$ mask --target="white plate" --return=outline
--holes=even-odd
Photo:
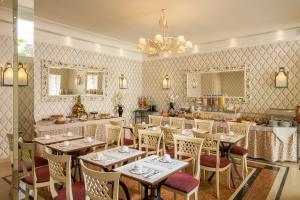
[[[143,168],[142,171],[136,171],[134,168],[128,171],[132,172],[131,173],[139,175],[144,174],[149,170],[147,168]]]
[[[160,158],[159,161],[165,163],[171,163],[173,161],[171,160],[167,161],[167,160],[162,159],[164,158]]]
[[[99,159],[95,157],[93,157],[92,160],[95,161],[104,161],[108,159],[105,157],[104,157],[100,159]]]
[[[118,152],[123,153],[130,153],[130,150],[126,151],[122,150],[118,150]]]

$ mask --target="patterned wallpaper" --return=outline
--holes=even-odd
[[[168,105],[166,99],[167,95],[178,95],[177,106],[188,106],[189,104],[186,100],[186,70],[215,71],[223,70],[244,65],[247,65],[250,70],[250,97],[249,102],[241,105],[242,112],[251,113],[263,113],[270,108],[293,108],[300,103],[300,41],[291,41],[287,42],[281,42],[258,46],[242,48],[235,48],[214,52],[197,54],[186,56],[165,58],[158,60],[148,60],[143,62],[143,89],[144,95],[152,97],[156,102],[159,110],[168,110]],[[289,89],[275,89],[274,82],[275,73],[279,67],[287,67],[289,71]],[[168,91],[162,89],[161,83],[165,74],[169,74],[171,81],[171,87]]]
[[[13,95],[13,92],[11,87],[6,87],[0,86],[0,159],[5,158],[9,155],[9,151],[8,144],[6,137],[6,133],[11,132],[12,132],[12,126],[13,120],[12,116],[13,110],[13,103],[12,99]],[[6,62],[11,62],[12,64],[13,54],[12,55],[13,48],[13,43],[12,38],[4,36],[0,36],[0,60],[1,72]]]

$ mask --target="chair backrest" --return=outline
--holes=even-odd
[[[162,133],[159,129],[159,131],[139,130],[139,150],[143,150],[143,148],[145,148],[146,154],[146,156],[153,154],[159,155],[161,139],[162,137]],[[153,151],[150,151],[151,150]]]
[[[206,131],[211,134],[213,133],[213,130],[214,120],[206,120],[194,119],[195,124],[195,128],[200,130],[202,131]]]
[[[122,128],[123,128],[124,124],[124,121],[122,120],[118,120],[120,121],[110,121],[110,124],[114,126],[118,126]]]
[[[33,176],[32,174],[33,179],[33,183],[36,183],[37,177],[36,179],[35,168],[35,157],[36,147],[35,143],[27,143],[19,142],[19,160],[22,160],[23,164],[23,174],[26,175],[29,173],[26,166],[32,166],[32,170]]]
[[[202,151],[206,151],[204,152],[209,155],[216,156],[216,167],[214,168],[218,169],[220,166],[220,149],[219,151],[220,145],[220,137],[219,135],[209,134],[201,134],[203,135],[199,135],[198,139],[199,138],[205,139],[204,140],[202,147]]]
[[[122,128],[120,126],[116,126],[108,124],[106,125],[105,126],[106,130],[105,132],[106,136],[105,139],[106,137],[106,142],[105,149],[109,149],[108,148],[110,145],[119,146],[121,145],[121,140],[122,132],[121,134]]]
[[[81,165],[84,179],[86,196],[90,199],[97,200],[118,200],[119,198],[119,182],[120,176],[121,174],[117,172],[103,172],[95,171],[86,167],[83,163],[81,159],[80,161]],[[111,198],[110,190],[111,184],[113,188],[112,194]]]
[[[192,160],[193,164],[194,177],[198,180],[199,180],[200,176],[200,158],[202,146],[205,139],[201,138],[194,138],[186,136],[180,135],[174,135],[174,146],[175,151],[174,158],[182,160],[182,158],[185,158],[184,160]],[[188,159],[187,159],[184,157],[188,157]]]
[[[156,126],[161,126],[163,117],[162,116],[152,115],[147,116],[149,117],[149,124]]]
[[[183,129],[184,129],[185,125],[185,118],[171,117],[169,119],[170,127],[174,128]]]
[[[48,160],[50,179],[50,191],[53,198],[57,196],[57,193],[54,184],[58,182],[60,183],[64,183],[66,188],[66,196],[68,200],[73,200],[72,189],[71,168],[71,155],[55,155],[45,152],[45,156]]]
[[[245,123],[231,122],[227,122],[228,126],[229,133],[230,131],[234,132],[234,134],[246,136],[245,137],[243,140],[245,141],[244,146],[244,148],[248,149],[248,138],[249,132],[251,125],[251,123]]]
[[[181,134],[182,133],[182,129],[179,129],[169,128],[161,126],[161,130],[163,134],[163,139],[164,145],[170,146],[174,146],[174,139],[173,135],[177,134]]]
[[[139,136],[139,130],[147,129],[148,127],[148,125],[146,124],[135,124],[133,130],[133,136],[135,140],[138,140]]]
[[[94,139],[96,139],[96,137],[98,130],[98,125],[96,124],[89,124],[85,126],[84,135],[86,137],[90,137]]]

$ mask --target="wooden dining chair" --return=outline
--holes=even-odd
[[[149,119],[149,124],[153,126],[161,126],[162,125],[162,121],[163,117],[162,116],[152,115],[148,115]]]
[[[119,200],[119,184],[120,176],[121,174],[117,172],[101,172],[90,169],[86,167],[82,161],[81,159],[80,162],[82,168],[84,180],[85,190],[86,199],[113,200]],[[112,186],[112,192],[110,189]]]
[[[52,198],[52,199],[57,200],[80,200],[85,199],[85,192],[84,183],[82,182],[78,182],[72,183],[71,172],[71,155],[56,155],[50,154],[47,152],[45,152],[45,155],[48,160],[49,164],[50,180],[50,190]],[[60,183],[64,186],[62,189],[56,190],[55,185],[56,183]]]
[[[176,134],[180,134],[182,133],[182,129],[179,129],[169,128],[161,126],[161,130],[163,135],[162,137],[163,141],[163,147],[164,153],[165,153],[169,154],[173,159],[175,154],[174,145],[174,137],[172,137]]]
[[[213,132],[213,130],[214,120],[208,120],[194,119],[196,131],[198,130],[202,132],[208,132],[210,134],[214,133]]]
[[[33,189],[33,196],[35,200],[39,199],[38,198],[38,189],[44,187],[48,187],[50,184],[49,169],[48,165],[39,166],[39,167],[36,166],[35,157],[35,147],[36,147],[34,143],[19,143],[20,148],[19,151],[19,156],[20,160],[24,163],[23,168],[23,174],[21,177],[20,181],[24,183],[25,185],[25,199],[28,200],[29,198],[29,191]],[[27,166],[31,166],[31,167],[30,171],[29,171]]]
[[[228,122],[228,128],[229,132],[232,132],[237,135],[241,135],[245,136],[242,141],[244,145],[240,146],[233,146],[231,149],[230,153],[235,157],[241,159],[242,171],[242,177],[245,178],[245,173],[247,176],[248,170],[247,164],[248,148],[248,143],[249,137],[248,139],[249,132],[251,125],[251,123],[242,123],[232,122]]]
[[[135,124],[133,128],[132,139],[132,144],[134,144],[129,146],[132,146],[134,148],[138,148],[139,142],[139,130],[143,130],[148,128],[148,125],[146,124]]]
[[[223,172],[227,170],[227,179],[229,188],[231,188],[230,184],[231,178],[231,161],[226,157],[221,157],[220,154],[220,136],[218,135],[204,134],[198,137],[204,139],[204,141],[202,149],[205,153],[200,155],[200,163],[201,169],[203,169],[206,171],[215,172],[216,178],[216,185],[217,197],[219,200],[220,196],[219,188],[220,176],[220,172]]]
[[[122,132],[121,134],[122,128],[120,126],[116,126],[108,124],[106,125],[105,126],[105,130],[106,128],[105,135],[106,140],[105,149],[107,149],[121,146],[121,142]]]
[[[98,125],[96,124],[89,124],[85,126],[84,135],[84,137],[90,137],[94,139],[96,139],[97,134],[98,130]]]
[[[160,130],[158,131],[143,130],[139,130],[139,150],[145,151],[146,152],[146,156],[153,155],[160,155],[158,154],[162,152],[162,150],[160,147],[161,145],[162,133]]]
[[[118,126],[121,127],[122,131],[121,129],[121,145],[124,145],[129,146],[133,145],[132,140],[127,138],[126,139],[125,133],[125,129],[123,128],[124,126],[124,122],[123,120],[119,120],[117,121],[110,121],[110,124],[114,126]]]
[[[166,189],[174,193],[173,199],[176,199],[176,194],[182,195],[187,200],[193,195],[195,200],[199,199],[198,198],[198,192],[200,181],[200,156],[203,143],[205,139],[199,138],[194,138],[186,136],[178,135],[174,135],[175,159],[183,160],[192,162],[193,172],[193,176],[187,173],[181,172],[177,172],[168,177],[163,186]]]
[[[169,117],[169,125],[171,128],[184,129],[185,127],[185,118],[173,117]]]

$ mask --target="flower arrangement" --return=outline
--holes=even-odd
[[[124,102],[125,96],[125,94],[119,91],[120,92],[117,92],[113,99],[115,105],[118,106],[122,106]]]
[[[169,103],[175,104],[179,97],[177,96],[179,95],[175,95],[171,94],[173,95],[168,95],[167,99]]]

